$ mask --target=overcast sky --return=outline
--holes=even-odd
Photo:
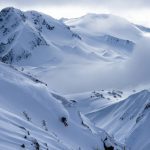
[[[59,18],[63,17],[70,18],[78,17],[86,14],[87,13],[109,13],[117,15],[122,16],[133,22],[145,25],[150,27],[150,0],[0,0],[0,9],[4,8],[5,7],[11,6],[24,10],[36,10],[51,15],[52,17]]]

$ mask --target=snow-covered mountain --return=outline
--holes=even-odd
[[[139,28],[127,21],[121,18],[111,15],[103,15],[89,14],[80,18],[67,20],[63,21],[61,20],[57,20],[51,17],[41,13],[34,11],[23,12],[23,11],[10,7],[1,10],[0,15],[0,57],[3,62],[23,65],[27,65],[38,66],[42,64],[59,64],[63,62],[69,61],[70,63],[75,62],[93,60],[97,60],[108,61],[126,57],[130,53],[131,53],[136,43],[141,36],[141,32]]]
[[[139,40],[142,35],[142,34],[139,28],[138,29],[135,25],[120,17],[109,14],[88,14],[84,16],[79,18],[64,20],[65,24],[66,24],[71,27],[72,30],[80,35],[84,37],[85,42],[93,46],[99,46],[104,48],[105,49],[112,49],[116,51],[121,50],[125,52],[125,53],[130,52],[132,51],[134,46],[138,40]]]
[[[139,37],[141,36],[141,32],[140,31],[136,26],[125,19],[122,18],[114,15],[108,14],[88,14],[79,18],[72,19],[66,20],[64,22],[71,27],[76,31],[83,32],[86,34],[95,35],[99,36],[102,34],[111,35],[115,37],[119,37],[121,39],[126,39],[131,41],[136,42]]]
[[[76,43],[80,43],[80,37],[76,34],[71,31],[68,27],[59,21],[49,16],[34,11],[24,12],[14,8],[4,8],[0,13],[0,41],[0,56],[2,61],[8,63],[18,64],[25,65],[40,65],[48,63],[57,63],[62,62],[65,58],[63,57],[71,57],[72,54],[79,57],[89,59],[96,58],[100,58],[96,54],[90,56],[89,52],[85,51],[77,46],[76,47]]]
[[[68,98],[76,100],[78,105],[77,106],[80,111],[84,114],[98,127],[103,129],[118,140],[126,145],[129,149],[134,150],[148,150],[150,146],[149,136],[150,116],[150,93],[148,90],[144,90],[140,92],[133,94],[132,95],[125,99],[125,97],[127,97],[127,93],[123,93],[122,91],[106,91],[102,90],[100,91],[94,91],[91,93],[85,93],[72,95],[68,96]]]
[[[89,14],[80,18],[75,19],[63,20],[57,20],[51,17],[39,12],[33,11],[24,12],[15,8],[9,7],[1,10],[0,15],[0,59],[2,62],[19,66],[24,66],[26,72],[30,72],[38,77],[47,83],[50,87],[59,91],[64,90],[63,86],[66,85],[68,90],[71,82],[73,88],[79,81],[73,82],[74,78],[79,79],[82,74],[82,70],[86,68],[87,74],[92,71],[88,70],[94,66],[101,66],[103,62],[107,64],[117,62],[122,62],[130,57],[134,47],[138,41],[142,36],[142,31],[134,25],[123,19],[112,15],[103,15]],[[128,36],[127,31],[129,30],[130,34]],[[64,80],[68,78],[69,82]],[[106,24],[110,25],[107,28]],[[107,29],[102,29],[105,27]],[[66,76],[66,71],[68,73]],[[118,32],[116,31],[118,28]],[[75,90],[69,91],[71,92]]]
[[[17,150],[21,149],[34,150],[116,150],[149,150],[150,144],[150,137],[149,133],[150,121],[150,90],[145,90],[138,92],[123,89],[119,90],[109,90],[113,87],[101,89],[105,82],[111,85],[111,79],[116,80],[113,82],[123,82],[116,78],[123,76],[127,67],[131,65],[127,61],[131,58],[139,41],[149,32],[149,28],[133,24],[123,18],[108,14],[88,14],[79,18],[57,20],[45,14],[34,11],[25,12],[11,7],[1,10],[0,15],[0,111],[0,150]],[[105,80],[105,76],[108,76],[109,81]],[[118,67],[123,73],[119,74]],[[92,90],[92,92],[82,92]],[[114,74],[115,78],[111,78]]]

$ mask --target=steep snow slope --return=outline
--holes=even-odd
[[[88,114],[92,112],[94,112],[100,109],[107,107],[124,99],[125,99],[126,96],[127,98],[127,94],[124,92],[117,90],[107,91],[109,90],[96,90],[95,92],[95,90],[91,92],[72,94],[66,95],[67,98],[72,101],[72,100],[76,101],[76,105],[79,110],[84,114]]]
[[[130,92],[115,91],[115,90],[111,91],[99,90],[101,91],[96,91],[90,92],[71,95],[66,96],[70,101],[74,101],[76,104],[77,109],[83,113],[87,117],[98,127],[103,129],[106,131],[116,139],[123,143],[131,150],[148,150],[150,146],[150,137],[149,133],[150,121],[150,92],[147,90],[142,91],[134,94]],[[130,96],[128,98],[128,95],[132,95]]]
[[[42,150],[46,149],[55,150],[75,150],[79,149],[88,150],[99,149],[104,150],[104,142],[106,147],[110,147],[110,145],[114,147],[114,149],[123,149],[123,146],[118,144],[106,133],[102,130],[100,130],[93,126],[85,116],[81,113],[77,111],[73,104],[63,97],[53,92],[50,92],[47,87],[46,84],[38,80],[27,74],[21,72],[12,67],[0,63],[0,92],[1,90],[0,99],[0,141],[0,149],[5,149],[10,150],[14,149],[17,150],[22,149],[37,150],[41,149]]]
[[[90,120],[96,124],[96,126],[104,129],[109,133],[115,137],[117,139],[123,142],[132,150],[147,150],[150,146],[149,134],[150,112],[150,92],[146,90],[140,92],[130,96],[130,97],[122,101],[113,104],[103,108],[103,107],[98,110],[86,114]]]

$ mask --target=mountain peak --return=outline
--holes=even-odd
[[[5,8],[0,11],[0,15],[1,21],[3,20],[7,21],[4,23],[8,24],[8,21],[11,17],[11,23],[13,20],[13,22],[19,19],[21,21],[25,21],[25,17],[26,18],[23,12],[20,10],[13,7],[7,7]]]
[[[0,13],[7,15],[9,13],[15,13],[20,12],[22,11],[18,9],[13,7],[7,7],[3,9],[2,9]]]

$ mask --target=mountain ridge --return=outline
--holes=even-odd
[[[124,38],[117,36],[113,36],[113,34],[107,34],[107,32],[104,34],[100,33],[99,35],[95,34],[92,36],[87,35],[87,38],[83,33],[81,29],[81,33],[76,31],[65,22],[55,19],[49,16],[39,12],[35,11],[30,11],[24,12],[18,9],[12,7],[1,9],[0,18],[1,25],[0,28],[0,38],[1,36],[0,45],[0,55],[1,61],[8,63],[21,64],[30,65],[26,61],[26,59],[30,60],[31,65],[38,65],[36,56],[35,51],[37,50],[42,59],[41,63],[45,64],[49,61],[51,61],[55,58],[58,63],[65,61],[64,55],[68,55],[68,57],[77,57],[86,61],[91,60],[104,60],[108,61],[115,60],[115,57],[125,57],[131,53],[136,43],[128,38]],[[105,50],[110,49],[111,58],[103,56],[102,50]],[[42,49],[45,50],[46,55],[42,54]],[[100,16],[102,15],[97,15],[96,18],[101,19]],[[89,15],[80,18],[87,18]],[[72,49],[76,46],[76,50]],[[19,44],[17,41],[19,38]],[[99,49],[96,51],[93,49]],[[73,51],[79,51],[76,53]],[[70,53],[67,52],[69,49]],[[112,55],[111,53],[115,53]],[[94,14],[91,15],[94,16]],[[72,45],[72,47],[69,46]]]

